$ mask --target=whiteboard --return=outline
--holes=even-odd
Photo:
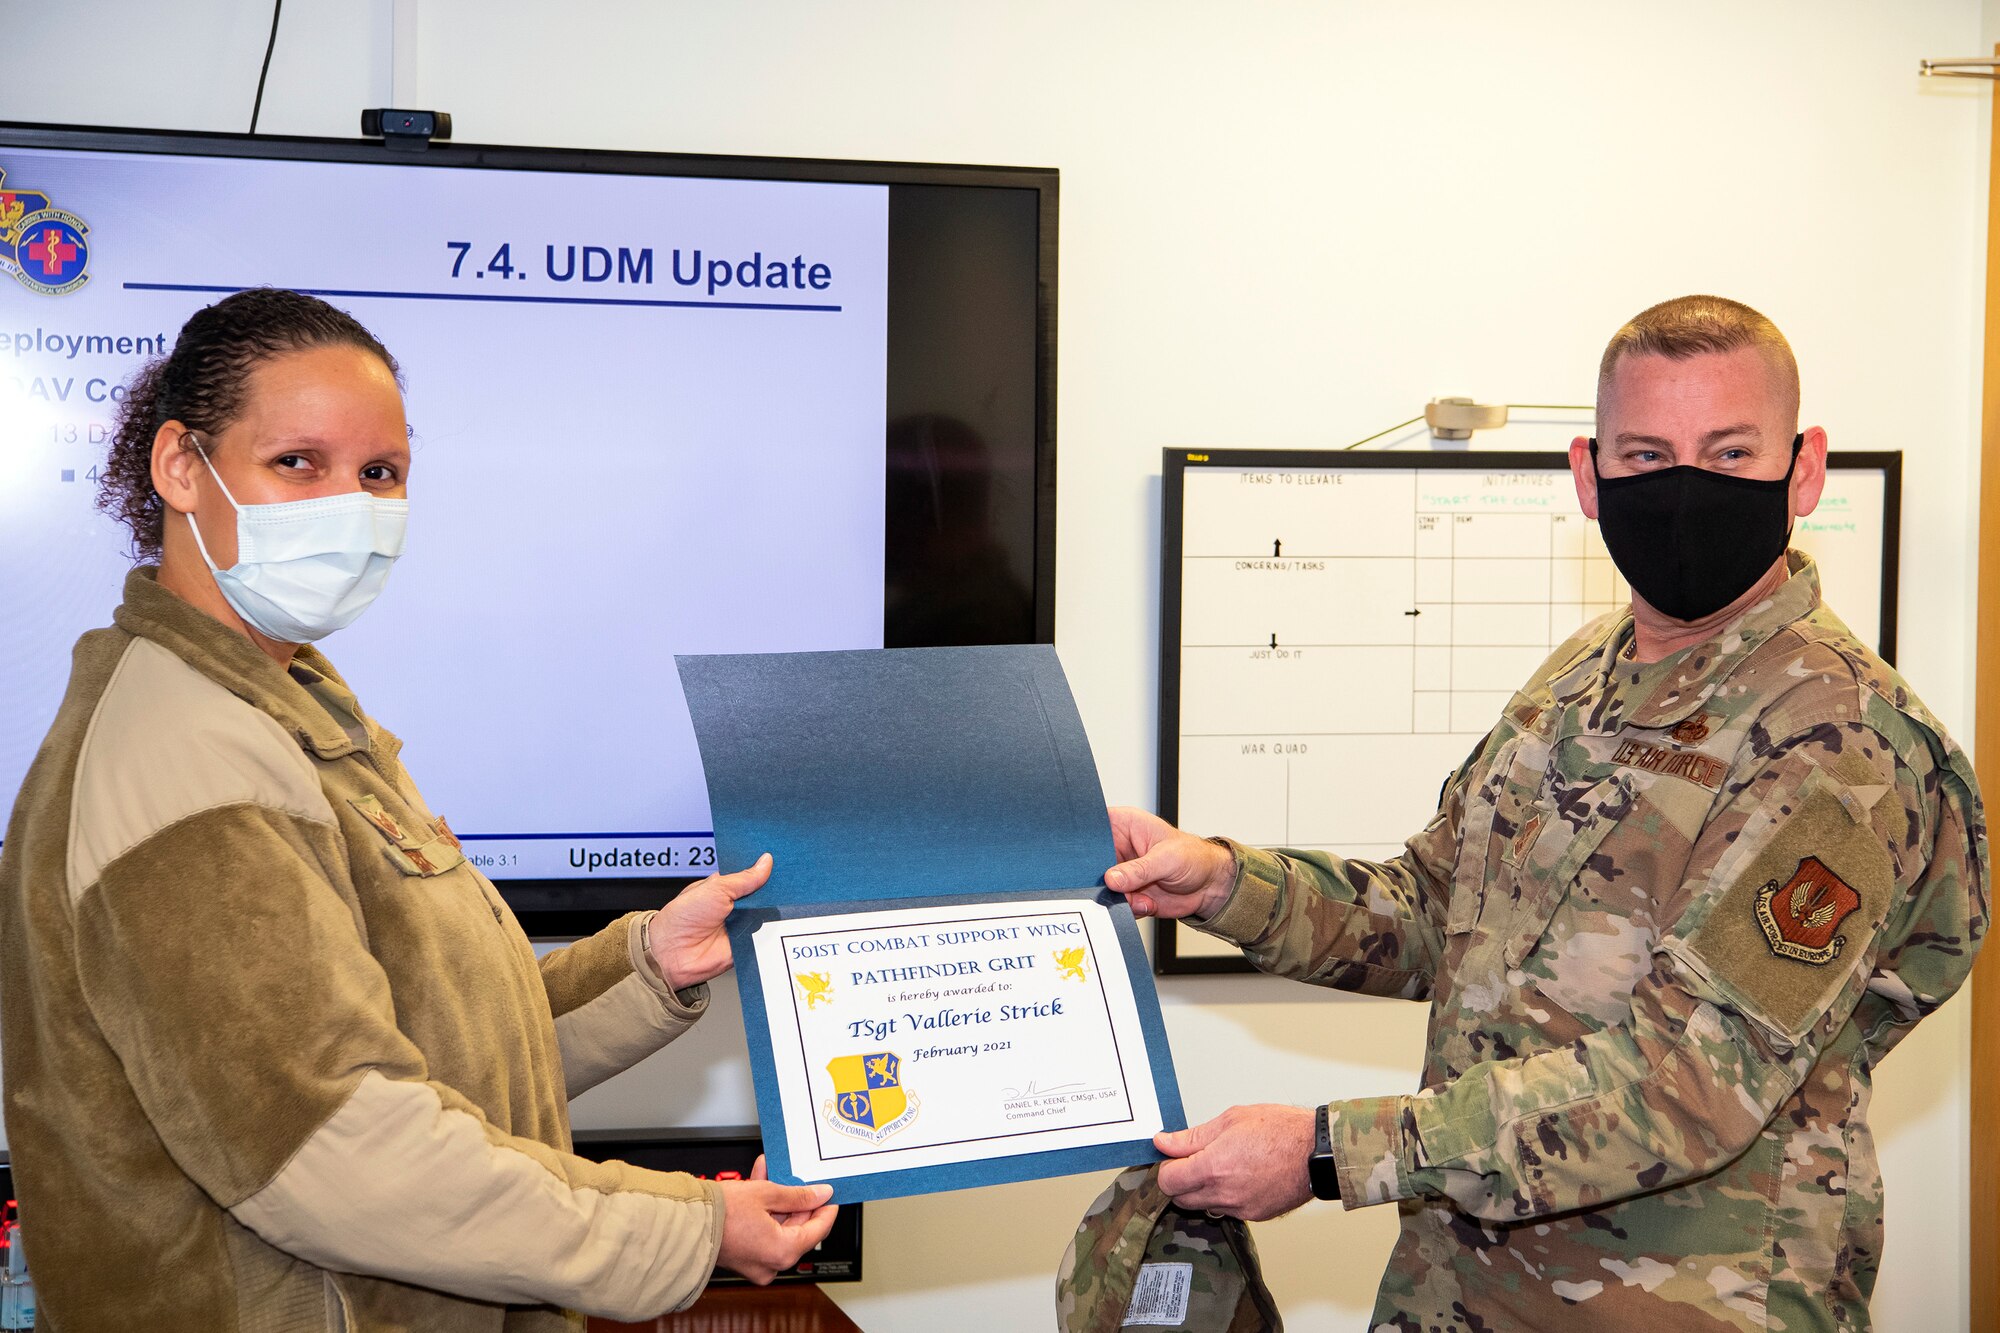
[[[1439,786],[1488,731],[1515,690],[1584,622],[1625,605],[1630,597],[1593,523],[1581,516],[1564,453],[1264,451],[1165,453],[1159,813],[1190,832],[1376,860],[1391,858],[1434,814]],[[1792,543],[1819,562],[1827,602],[1872,648],[1893,658],[1901,453],[1830,454],[1828,483],[1816,512],[1796,523]],[[1163,973],[1249,970],[1233,946],[1161,921],[1155,930],[1155,969]]]

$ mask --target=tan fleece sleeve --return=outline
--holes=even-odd
[[[690,1300],[706,1279],[720,1243],[720,1191],[690,1178],[597,1164],[495,1130],[463,1096],[429,1081],[424,1055],[398,1030],[390,986],[327,871],[342,855],[330,825],[252,804],[229,804],[186,817],[120,855],[77,891],[76,962],[86,1001],[161,1141],[187,1176],[273,1243],[329,1268],[375,1274],[480,1298],[557,1304],[642,1319]]]
[[[376,1274],[498,1303],[547,1302],[624,1321],[646,1320],[688,1304],[701,1292],[719,1251],[723,1208],[720,1186],[688,1176],[648,1171],[622,1163],[595,1163],[502,1134],[456,1094],[432,1084],[389,1080],[370,1071],[344,1106],[313,1135],[270,1184],[232,1209],[237,1219],[277,1247],[323,1267]]]
[[[541,961],[542,978],[550,999],[563,1065],[567,1095],[573,1098],[658,1051],[688,1029],[707,1008],[708,988],[705,983],[674,992],[644,954],[641,928],[649,913],[635,912],[618,919],[597,934],[545,955]]]

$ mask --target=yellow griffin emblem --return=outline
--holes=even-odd
[[[894,1052],[880,1052],[839,1057],[826,1065],[834,1083],[836,1112],[842,1120],[870,1129],[877,1129],[890,1123],[903,1113],[908,1103],[900,1078],[900,1059]]]
[[[825,973],[793,974],[804,994],[808,1010],[824,1003],[830,1005],[832,998],[830,977]]]
[[[1083,981],[1087,979],[1085,964],[1085,948],[1080,946],[1053,951],[1052,955],[1060,970],[1059,974],[1062,978]]]

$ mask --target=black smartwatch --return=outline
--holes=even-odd
[[[1341,1196],[1338,1177],[1338,1166],[1331,1144],[1328,1105],[1321,1105],[1315,1113],[1315,1143],[1313,1152],[1308,1161],[1310,1187],[1314,1196],[1322,1200],[1339,1200]]]

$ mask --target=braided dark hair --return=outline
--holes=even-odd
[[[136,556],[155,561],[160,554],[165,513],[163,501],[153,487],[151,471],[154,440],[161,427],[173,419],[208,434],[225,430],[240,415],[250,374],[262,364],[287,353],[331,346],[353,346],[377,355],[401,384],[400,368],[385,347],[352,316],[314,297],[279,288],[254,288],[233,294],[196,313],[185,323],[170,354],[145,366],[132,380],[118,411],[116,428],[99,485],[96,507],[127,525]]]

